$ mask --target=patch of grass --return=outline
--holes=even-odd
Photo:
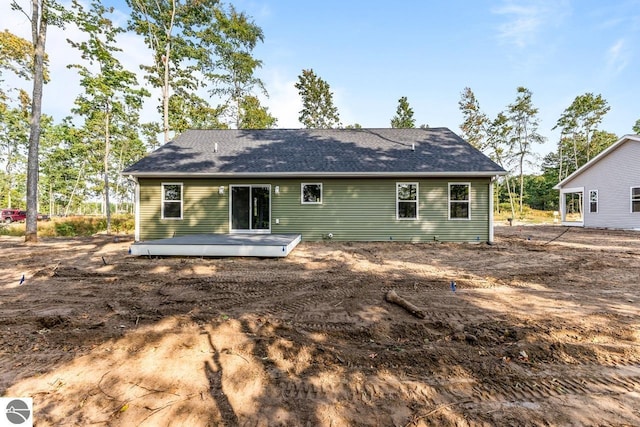
[[[72,217],[54,218],[49,221],[42,221],[38,222],[38,236],[43,237],[66,237],[89,236],[107,231],[106,230],[106,218],[102,217],[84,216],[70,216]],[[115,234],[130,234],[134,232],[134,219],[133,215],[127,214],[115,215],[111,217],[111,232]],[[25,224],[23,223],[4,225],[0,227],[0,235],[17,236],[24,236],[25,230]]]
[[[525,206],[521,215],[517,210],[516,212],[516,216],[513,221],[514,225],[517,222],[523,224],[554,224],[554,220],[556,217],[559,221],[559,216],[554,216],[554,211],[545,211],[532,209]],[[506,209],[502,209],[500,213],[494,213],[494,222],[501,224],[508,224],[508,219],[512,217],[512,214],[510,208]]]

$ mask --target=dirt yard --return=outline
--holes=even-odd
[[[129,238],[46,239],[31,247],[18,238],[0,237],[0,395],[33,398],[36,425],[190,426],[514,426],[640,425],[640,232],[514,226],[496,228],[496,244],[303,243],[285,259],[214,258],[135,258],[128,255]],[[426,312],[423,320],[384,299],[390,289]]]

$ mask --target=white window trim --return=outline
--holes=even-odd
[[[599,212],[599,194],[597,189],[595,190],[589,190],[589,213],[591,214],[595,214]],[[591,204],[592,202],[591,197],[592,193],[595,193],[595,199],[596,209],[595,211],[591,211]]]
[[[448,211],[448,219],[455,221],[470,221],[472,216],[471,205],[471,182],[448,182],[448,188],[447,197],[448,201],[447,205]],[[468,199],[465,201],[451,201],[451,185],[466,185],[468,188]],[[468,203],[468,218],[451,218],[451,202],[458,203]]]
[[[633,191],[634,189],[639,188],[640,190],[640,185],[636,185],[638,186],[631,186],[630,189],[630,206],[629,204],[630,213],[635,214],[640,212],[634,212],[633,209],[633,204],[634,200]]]
[[[323,204],[323,184],[321,183],[308,183],[304,182],[306,183],[301,183],[300,189],[301,199],[301,204],[306,205],[319,205]],[[320,201],[310,202],[304,200],[304,187],[308,185],[316,185],[320,187]]]
[[[574,187],[570,188],[564,188],[560,190],[560,212],[561,224],[565,226],[584,226],[585,198],[585,191],[584,187]],[[583,213],[582,217],[582,221],[567,221],[566,218],[566,195],[572,193],[582,193],[582,201],[581,212]]]
[[[414,221],[419,220],[419,182],[396,182],[396,219],[403,221],[407,220],[410,221]],[[399,217],[399,211],[398,207],[400,202],[415,202],[416,208],[416,216],[412,218],[403,218]],[[399,200],[399,185],[416,185],[416,197],[415,201],[411,200]]]
[[[162,196],[161,199],[161,219],[166,220],[183,220],[184,196],[184,186],[182,182],[162,182],[161,185]],[[164,209],[165,207],[165,202],[167,202],[165,199],[165,185],[176,185],[180,186],[180,217],[178,218],[170,217],[166,219]],[[171,203],[179,203],[176,201],[168,201]]]

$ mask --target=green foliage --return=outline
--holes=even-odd
[[[111,191],[110,178],[117,180],[117,177],[110,177],[114,162],[113,155],[118,155],[117,173],[122,170],[124,161],[130,160],[130,154],[135,151],[132,142],[139,141],[137,135],[139,111],[142,107],[143,98],[150,95],[145,89],[139,88],[135,73],[125,69],[115,55],[122,50],[116,44],[116,37],[125,30],[116,26],[107,16],[113,12],[113,8],[107,9],[95,0],[87,12],[80,3],[74,0],[75,22],[88,39],[80,42],[68,41],[71,45],[79,50],[87,64],[75,64],[69,66],[77,69],[81,78],[80,82],[85,92],[76,98],[74,112],[84,119],[83,128],[83,143],[90,147],[87,166],[94,174],[103,176],[100,184],[96,184],[96,190],[103,194],[106,205],[110,205],[110,197]],[[110,212],[106,212],[107,230],[109,233],[111,224]]]
[[[391,128],[415,128],[415,120],[413,117],[414,112],[409,105],[406,97],[401,97],[398,101],[398,105],[396,110],[396,114],[391,120]]]
[[[32,66],[33,62],[33,55],[34,49],[32,44],[28,41],[20,37],[13,34],[6,29],[0,33],[0,80],[1,82],[2,71],[7,70],[11,71],[17,75],[27,80],[31,79],[33,74]],[[0,95],[5,95],[2,88],[0,88]]]
[[[266,129],[276,127],[277,119],[270,114],[267,107],[262,107],[258,98],[254,96],[248,95],[243,98],[240,103],[240,112],[238,126],[239,129]]]
[[[229,127],[220,120],[224,111],[224,107],[211,107],[208,102],[196,94],[180,90],[169,98],[169,125],[172,130],[179,134],[189,129],[224,129]]]
[[[539,110],[533,106],[532,99],[532,92],[526,88],[522,87],[518,87],[516,101],[508,106],[508,115],[509,119],[512,124],[512,133],[510,144],[514,151],[513,153],[516,159],[519,176],[520,202],[520,213],[523,212],[524,204],[524,173],[525,159],[532,154],[532,148],[534,144],[538,144],[544,142],[544,137],[537,132],[539,124],[537,116]]]
[[[640,119],[638,119],[635,123],[632,129],[635,134],[640,134]]]
[[[341,126],[338,111],[333,102],[333,96],[328,83],[316,75],[312,69],[304,69],[298,79],[298,81],[295,86],[302,98],[303,108],[300,112],[299,120],[306,128],[313,129],[323,129],[337,127]]]
[[[600,151],[603,144],[602,135],[598,136],[598,128],[603,118],[610,109],[606,100],[600,94],[586,93],[576,97],[570,106],[566,108],[553,129],[561,129],[561,137],[557,147],[565,167],[561,169],[563,179],[592,158]]]
[[[212,21],[211,26],[200,34],[207,44],[214,46],[214,51],[217,57],[206,62],[203,70],[207,78],[211,80],[214,86],[210,91],[211,94],[222,96],[225,100],[225,109],[233,124],[238,128],[258,128],[246,126],[272,127],[273,124],[266,126],[258,125],[263,123],[266,117],[265,110],[258,108],[246,108],[247,99],[251,97],[258,101],[253,95],[255,87],[266,96],[266,92],[263,82],[255,76],[255,71],[262,66],[262,61],[253,57],[252,52],[260,41],[264,40],[262,29],[253,22],[246,14],[239,12],[231,5],[226,11],[220,8],[215,8],[215,17]],[[255,113],[258,117],[251,117]],[[240,123],[244,121],[245,127]]]
[[[54,0],[30,1],[30,12],[16,0],[11,0],[11,8],[20,11],[30,19],[33,51],[33,58],[30,68],[33,83],[32,102],[30,112],[30,119],[29,146],[27,160],[27,186],[26,191],[27,211],[25,241],[32,242],[37,241],[37,225],[36,218],[38,203],[39,155],[42,109],[42,95],[43,85],[46,79],[46,55],[45,51],[48,26],[63,26],[69,18],[69,14],[61,5]]]
[[[491,125],[488,117],[481,111],[479,103],[470,87],[465,87],[461,95],[461,98],[458,104],[463,116],[463,123],[459,126],[462,132],[460,136],[479,150],[484,151],[487,147],[487,128]]]

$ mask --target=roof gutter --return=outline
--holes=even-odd
[[[437,178],[460,177],[485,177],[492,178],[502,175],[506,175],[507,171],[452,172],[365,172],[361,173],[349,172],[305,172],[307,173],[293,172],[261,173],[193,173],[167,172],[163,173],[157,172],[123,172],[123,175],[132,176],[139,178],[280,178],[303,177],[346,178],[373,178],[396,177],[414,177]]]

